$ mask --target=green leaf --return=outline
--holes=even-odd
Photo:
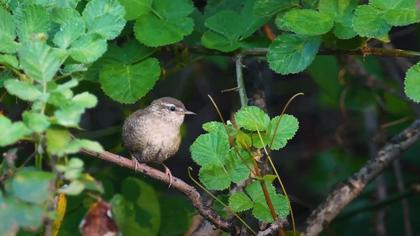
[[[58,124],[69,127],[73,127],[77,126],[80,121],[81,116],[84,112],[86,110],[82,107],[76,104],[71,104],[63,106],[62,107],[54,112],[54,115],[57,120]]]
[[[9,79],[4,82],[4,85],[7,90],[10,94],[14,95],[23,100],[28,101],[34,101],[40,98],[42,95],[41,91],[38,90],[35,86],[35,85],[15,79]]]
[[[17,56],[11,55],[3,54],[5,55],[0,55],[0,64],[7,65],[12,67],[16,69],[18,68],[18,61],[16,57]]]
[[[271,16],[278,13],[299,5],[299,1],[297,0],[257,0],[255,3],[254,7],[254,11],[256,15],[267,16]]]
[[[414,101],[420,103],[420,63],[417,63],[417,64],[411,67],[406,73],[404,85],[405,85],[404,89],[407,96]]]
[[[0,235],[15,235],[20,227],[26,228],[35,229],[41,226],[46,216],[43,206],[24,203],[15,198],[4,198],[0,192],[0,207],[3,211],[0,211],[0,217],[2,220],[0,223]]]
[[[419,22],[420,20],[420,11],[415,8],[414,9],[402,8],[403,9],[400,8],[396,9],[391,9],[385,12],[384,18],[387,23],[394,26],[403,26]]]
[[[96,152],[103,152],[104,150],[103,148],[98,142],[85,139],[73,139],[68,145],[66,149],[66,153],[74,153],[79,152],[82,148]]]
[[[110,46],[106,54],[104,55],[105,59],[104,64],[111,64],[116,62],[126,64],[132,64],[141,61],[151,55],[156,50],[146,46],[133,39],[126,42],[120,46],[114,44]]]
[[[238,151],[230,150],[228,157],[224,160],[224,170],[226,170],[229,176],[231,181],[235,183],[239,183],[244,180],[247,179],[250,175],[250,170],[252,167],[252,159],[251,155],[247,152],[243,151]]]
[[[384,18],[384,12],[370,5],[359,5],[356,9],[354,13],[353,22],[353,27],[356,32],[361,36],[373,38],[378,38],[385,35],[390,31],[391,27]]]
[[[72,99],[72,103],[81,107],[86,108],[91,108],[95,107],[97,103],[97,99],[96,96],[88,92],[84,92],[74,96]]]
[[[23,120],[27,127],[28,127],[35,132],[40,133],[44,131],[50,126],[50,121],[49,123],[48,117],[43,114],[29,111],[25,111],[23,114]]]
[[[16,122],[12,123],[11,120],[6,117],[2,115],[0,115],[0,146],[6,146],[14,143],[25,136],[30,134],[32,132],[21,122]]]
[[[45,43],[34,41],[36,42],[29,42],[25,44],[19,49],[18,54],[20,60],[21,66],[26,74],[30,76],[33,79],[40,82],[46,82],[51,80],[57,72],[67,55],[61,51],[52,48]]]
[[[70,49],[70,55],[73,59],[82,63],[90,63],[95,61],[106,52],[107,46],[106,40],[98,35],[94,34],[88,34],[81,37],[72,43]]]
[[[306,36],[290,34],[282,34],[276,38],[274,42],[270,45],[267,57],[268,62],[271,69],[278,73],[283,74],[288,74],[301,72],[309,66],[315,57],[317,53],[321,43],[321,39],[316,36]]]
[[[241,192],[236,192],[230,196],[229,199],[229,207],[235,212],[240,212],[251,209],[253,206],[254,205],[252,201],[245,193]]]
[[[73,42],[85,33],[85,29],[86,29],[85,23],[82,18],[80,16],[76,17],[73,17],[64,22],[60,27],[58,32],[55,35],[53,40],[54,44],[63,49],[65,49],[69,47],[72,42]]]
[[[236,12],[232,10],[221,10],[212,16],[206,19],[205,25],[209,30],[204,33],[201,40],[203,45],[208,48],[215,49],[225,52],[233,51],[245,45],[244,40],[250,36],[267,21],[268,17],[255,16],[253,9],[254,1],[245,1],[244,5],[240,10],[240,12]]]
[[[25,202],[39,204],[43,203],[52,198],[53,182],[55,176],[53,173],[36,170],[24,169],[25,170],[18,171],[11,181],[9,188],[9,192],[15,197]]]
[[[127,65],[118,63],[105,65],[100,73],[100,81],[102,90],[110,97],[115,100],[122,103],[134,103],[149,92],[153,87],[155,83],[159,78],[160,74],[160,70],[159,61],[154,58],[149,58],[134,65]]]
[[[161,211],[157,194],[151,186],[145,182],[139,179],[129,177],[124,180],[122,186],[122,191],[123,195],[115,195],[111,201],[113,217],[117,223],[123,235],[129,236],[144,235],[158,235],[161,222]]]
[[[77,158],[71,158],[66,164],[66,165],[57,164],[56,167],[57,171],[58,171],[64,174],[64,178],[68,180],[71,180],[78,179],[81,175],[83,171],[84,163],[81,159]]]
[[[389,10],[389,9],[406,8],[412,8],[412,9],[416,8],[416,0],[396,0],[392,1],[384,0],[370,0],[369,3],[371,5],[376,7],[380,9]]]
[[[253,201],[254,205],[252,212],[255,217],[261,221],[268,222],[274,222],[272,217],[268,206],[266,202],[265,197],[261,185],[259,181],[254,181],[246,187],[246,191]],[[265,183],[267,187],[268,192],[274,208],[276,212],[280,218],[286,218],[289,213],[289,204],[285,196],[277,193],[274,187],[271,183],[266,181]]]
[[[61,156],[65,154],[66,153],[66,149],[67,147],[71,141],[71,136],[70,132],[66,129],[62,128],[54,127],[49,129],[48,129],[46,134],[47,144],[47,151],[52,154],[55,155]]]
[[[152,12],[143,15],[138,18],[137,19],[134,26],[135,37],[142,43],[148,46],[155,47],[166,45],[178,42],[193,31],[194,21],[188,16],[194,9],[191,1],[185,0],[154,0],[152,6]]]
[[[210,190],[223,190],[229,187],[231,183],[231,180],[228,174],[224,169],[219,166],[213,165],[208,165],[201,167],[199,173],[199,177],[200,181],[204,184],[204,186]]]
[[[159,231],[159,236],[172,236],[183,235],[187,232],[192,221],[192,216],[195,212],[195,208],[193,208],[191,203],[188,198],[186,198],[181,195],[169,194],[165,194],[164,196],[160,196],[161,212],[161,219],[166,219],[161,221],[161,225]]]
[[[125,19],[128,20],[133,20],[139,17],[140,16],[147,14],[151,9],[153,0],[144,0],[140,1],[136,0],[119,0],[120,3],[124,6],[125,10]]]
[[[17,33],[20,42],[25,42],[33,40],[35,38],[43,38],[47,37],[50,27],[50,23],[49,14],[46,8],[39,5],[34,5],[20,4],[14,13],[14,19],[15,25],[20,26],[17,29]]]
[[[1,40],[0,48],[0,52],[8,53],[12,53],[16,52],[17,47],[17,43],[13,40],[16,38],[15,28],[15,24],[14,26],[12,15],[4,9],[0,8],[0,42]]]
[[[126,22],[124,19],[125,11],[123,6],[116,0],[92,0],[87,3],[85,8],[82,14],[85,21],[86,22],[87,32],[93,34],[97,34],[104,38],[108,40],[113,39],[119,35],[121,31],[124,27]]]
[[[63,186],[59,189],[58,190],[59,193],[63,193],[64,194],[73,196],[78,195],[84,190],[85,186],[82,182],[78,180],[73,180],[75,181],[71,181],[70,184],[67,184]]]
[[[235,114],[235,119],[237,124],[240,128],[244,128],[251,131],[265,131],[268,127],[270,120],[269,116],[262,110],[259,108],[255,106],[249,106],[242,108],[237,112]]]
[[[353,30],[352,26],[353,12],[356,7],[358,3],[357,0],[343,0],[339,1],[333,0],[319,0],[319,11],[326,14],[332,18],[333,18],[335,22],[334,31],[333,31],[336,36],[341,39],[348,39],[353,37],[357,35],[355,31]]]
[[[229,143],[227,139],[226,132],[221,130],[219,131],[213,132],[206,134],[200,135],[194,142],[190,147],[191,156],[194,161],[201,166],[209,166],[216,165],[222,168],[224,161],[224,157],[225,159],[229,152]]]
[[[299,123],[297,119],[293,116],[291,115],[285,114],[283,115],[274,117],[270,122],[270,126],[269,131],[270,143],[272,138],[274,135],[274,140],[271,149],[276,150],[278,150],[283,147],[286,146],[288,140],[292,139],[296,133],[299,127]],[[278,124],[278,128],[276,133],[275,129]]]
[[[224,125],[222,122],[210,121],[212,122],[207,122],[202,125],[203,129],[208,132],[213,132],[218,131],[225,130]]]
[[[283,25],[292,32],[303,35],[308,35],[313,36],[325,34],[331,30],[333,26],[333,21],[331,17],[324,13],[309,9],[292,9],[294,10],[287,11],[281,19]]]

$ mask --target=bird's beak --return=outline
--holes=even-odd
[[[184,114],[191,115],[197,115],[197,114],[191,111],[185,111]]]

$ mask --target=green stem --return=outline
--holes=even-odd
[[[242,54],[238,54],[235,58],[236,76],[237,83],[238,89],[239,94],[241,103],[241,107],[244,107],[248,105],[248,98],[247,96],[243,78],[242,66],[243,66],[242,62],[243,56]]]

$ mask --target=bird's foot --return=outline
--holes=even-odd
[[[133,156],[131,156],[132,162],[134,162],[134,171],[137,172],[139,168],[139,163],[137,159]]]
[[[173,182],[173,177],[171,172],[169,168],[164,164],[162,164],[165,169],[165,174],[168,175],[169,180],[169,184],[168,188],[170,188]]]

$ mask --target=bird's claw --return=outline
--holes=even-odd
[[[173,182],[173,176],[170,170],[167,166],[163,164],[163,165],[165,169],[165,174],[168,175],[169,180],[169,184],[168,188],[170,188]]]
[[[138,160],[134,157],[133,156],[131,157],[133,162],[134,162],[134,171],[137,172],[139,168],[139,164]]]

